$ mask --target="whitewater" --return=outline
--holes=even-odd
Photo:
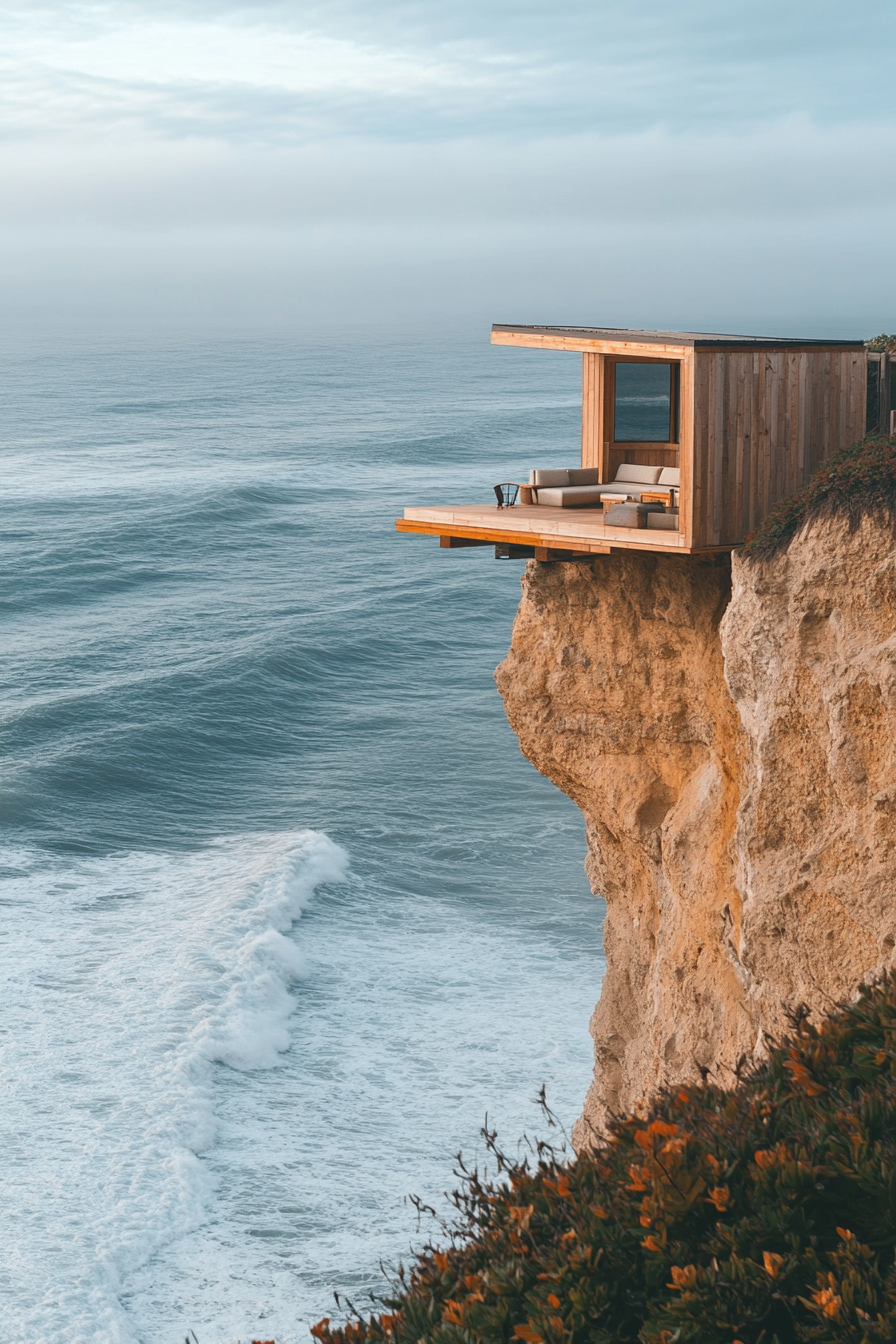
[[[300,336],[69,332],[18,337],[4,348],[5,450],[2,923],[0,927],[0,1110],[5,1138],[0,1190],[8,1230],[0,1263],[0,1318],[8,1341],[167,1344],[306,1339],[309,1322],[385,1289],[380,1264],[395,1265],[436,1230],[418,1219],[410,1194],[444,1212],[456,1154],[482,1162],[485,1115],[513,1152],[524,1133],[555,1136],[536,1102],[542,1083],[562,1125],[572,1125],[590,1078],[588,1018],[600,991],[602,906],[586,885],[580,814],[522,759],[491,679],[508,643],[522,566],[393,534],[401,506],[447,495],[487,499],[491,483],[539,463],[566,464],[576,447],[576,361],[491,350],[478,331],[427,343],[345,332],[312,342]]]

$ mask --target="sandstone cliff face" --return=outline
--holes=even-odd
[[[784,1030],[787,1009],[802,1003],[821,1011],[852,997],[861,981],[891,963],[896,935],[896,553],[892,532],[866,519],[854,534],[842,519],[809,525],[782,555],[766,562],[734,561],[734,593],[720,630],[728,686],[742,723],[747,746],[736,837],[738,886],[744,899],[740,952],[749,1004],[762,1030],[773,1034]]]
[[[896,556],[891,531],[868,520],[853,534],[838,520],[806,527],[785,552],[771,560],[708,564],[693,558],[639,554],[595,558],[590,564],[529,564],[510,652],[496,675],[510,721],[529,760],[579,804],[585,816],[591,886],[606,898],[606,976],[591,1026],[595,1044],[595,1076],[574,1138],[579,1147],[600,1131],[608,1111],[631,1109],[661,1084],[691,1080],[705,1067],[732,1082],[738,1059],[763,1053],[765,1036],[779,1034],[799,1003],[823,1011],[892,959],[896,930]]]

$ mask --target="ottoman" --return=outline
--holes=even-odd
[[[636,528],[646,528],[648,515],[665,512],[664,506],[660,502],[648,503],[640,503],[633,501],[617,504],[605,511],[604,520],[604,526]]]

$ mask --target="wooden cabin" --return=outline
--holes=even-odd
[[[798,490],[827,458],[865,434],[867,407],[867,355],[863,341],[781,339],[692,333],[561,327],[496,325],[492,329],[492,344],[564,351],[582,356],[582,426],[580,459],[568,462],[573,477],[599,481],[607,498],[579,506],[572,492],[546,491],[540,503],[533,478],[519,477],[518,503],[503,507],[497,502],[443,504],[405,509],[398,531],[439,535],[443,547],[496,544],[496,553],[558,559],[632,549],[692,554],[730,551],[760,525],[776,502]],[[647,468],[655,468],[656,489],[625,492],[623,476],[652,477]],[[521,467],[551,467],[549,463],[521,463]],[[643,493],[656,497],[635,507]],[[653,512],[673,514],[659,523]],[[673,491],[660,482],[678,481]]]

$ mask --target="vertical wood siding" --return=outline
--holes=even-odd
[[[660,445],[623,442],[609,445],[609,479],[613,479],[617,468],[625,461],[647,466],[679,466],[679,450],[677,446],[667,447]]]
[[[585,352],[582,357],[583,394],[582,413],[582,440],[581,463],[583,467],[604,467],[604,478],[606,478],[606,468],[602,461],[603,392],[605,359],[603,355]]]
[[[864,351],[854,350],[696,351],[694,373],[693,546],[739,545],[765,519],[774,503],[798,490],[823,462],[864,434],[866,361]]]

